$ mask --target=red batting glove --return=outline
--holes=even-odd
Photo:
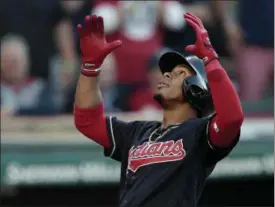
[[[184,16],[186,23],[192,27],[196,35],[196,41],[194,45],[188,45],[185,49],[186,51],[191,53],[195,55],[199,58],[203,60],[204,64],[206,65],[210,62],[215,59],[218,59],[218,56],[210,42],[208,33],[203,24],[201,20],[197,17],[187,12]]]
[[[81,73],[86,76],[98,76],[100,73],[100,68],[106,56],[114,50],[122,45],[122,42],[119,40],[109,43],[107,43],[105,38],[104,31],[104,22],[102,17],[98,17],[95,15],[90,16],[86,16],[85,20],[85,24],[86,28],[84,29],[82,25],[77,25],[78,32],[80,39],[80,45],[82,56],[82,60]]]

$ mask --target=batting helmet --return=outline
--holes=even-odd
[[[194,75],[189,77],[184,80],[182,88],[185,100],[189,102],[193,108],[197,111],[200,117],[208,115],[213,113],[213,107],[211,93],[209,88],[206,74],[203,62],[202,60],[195,56],[191,56],[185,57],[181,54],[177,52],[171,51],[173,52],[168,52],[164,54],[160,57],[159,64],[160,69],[163,74],[166,72],[171,72],[175,66],[180,65],[186,65],[189,69],[195,73]]]

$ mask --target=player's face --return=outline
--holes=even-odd
[[[159,83],[157,87],[157,90],[154,96],[156,100],[160,101],[163,104],[167,104],[167,102],[180,102],[182,103],[184,99],[183,97],[182,90],[182,85],[184,80],[188,77],[192,75],[192,73],[187,67],[183,65],[178,65],[180,66],[177,66],[170,72],[165,73],[163,78]]]

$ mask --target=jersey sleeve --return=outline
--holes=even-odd
[[[209,138],[209,129],[211,121],[214,116],[212,116],[205,119],[203,124],[202,129],[201,143],[203,151],[204,163],[208,166],[216,164],[218,162],[227,156],[231,152],[238,142],[240,137],[240,130],[238,133],[231,145],[230,145],[226,147],[222,147],[214,145]]]
[[[132,143],[132,142],[136,135],[136,132],[142,127],[143,121],[134,121],[128,122],[122,121],[116,118],[117,117],[108,116],[106,119],[107,132],[110,140],[110,147],[108,148],[104,148],[104,155],[118,161],[121,161],[123,156],[127,156],[128,155],[128,151]]]

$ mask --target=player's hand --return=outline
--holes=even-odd
[[[186,23],[192,27],[195,33],[196,37],[196,41],[194,45],[188,45],[185,49],[186,51],[191,53],[202,59],[205,65],[215,59],[218,59],[218,56],[210,42],[208,33],[203,24],[201,20],[197,17],[187,12],[184,16]]]
[[[122,45],[122,42],[119,40],[109,43],[107,43],[104,33],[104,22],[102,17],[94,15],[86,16],[85,21],[85,29],[81,24],[77,25],[78,33],[80,40],[80,46],[82,57],[82,62],[81,73],[87,76],[98,76],[100,73],[100,67],[104,60],[106,56],[114,50]]]

